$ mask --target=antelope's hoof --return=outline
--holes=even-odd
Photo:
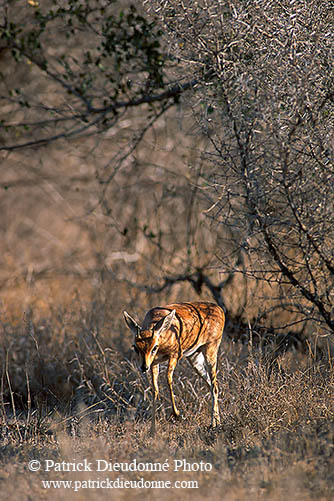
[[[173,412],[171,414],[169,420],[176,422],[178,422],[184,419],[183,413],[182,415],[178,410],[178,413],[177,414]]]
[[[221,425],[220,421],[215,421],[211,423],[209,429],[213,432],[217,432],[221,429]]]

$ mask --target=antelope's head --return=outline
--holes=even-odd
[[[175,316],[175,309],[155,323],[153,323],[146,329],[142,329],[134,319],[124,310],[124,317],[127,325],[134,335],[134,348],[138,356],[141,369],[143,373],[147,372],[150,368],[158,352],[161,335],[169,329]]]

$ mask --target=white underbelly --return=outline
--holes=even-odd
[[[195,346],[190,349],[186,350],[183,352],[183,356],[188,357],[194,354],[202,345],[200,344],[196,344]]]

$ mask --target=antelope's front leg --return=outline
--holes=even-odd
[[[169,387],[171,400],[172,403],[173,413],[175,417],[179,417],[180,413],[177,408],[175,403],[175,399],[173,391],[173,374],[177,363],[177,359],[175,358],[170,358],[167,373],[167,379]]]
[[[150,434],[153,436],[155,435],[156,427],[156,402],[158,397],[159,391],[158,385],[159,365],[152,365],[151,368],[152,383],[153,395],[153,399],[152,418]]]

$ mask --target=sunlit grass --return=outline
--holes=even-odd
[[[151,405],[149,380],[138,371],[130,349],[131,340],[123,337],[121,324],[113,331],[111,320],[101,315],[104,305],[82,305],[79,314],[77,301],[66,312],[54,309],[47,319],[34,320],[32,314],[19,324],[2,323],[1,350],[2,377],[1,384],[1,464],[0,475],[8,499],[21,495],[44,499],[48,494],[63,499],[72,496],[73,489],[44,489],[41,480],[87,480],[106,478],[115,479],[120,473],[113,471],[103,472],[43,471],[46,459],[59,463],[94,462],[98,459],[126,463],[132,461],[164,463],[168,459],[169,470],[159,473],[160,480],[197,480],[197,489],[182,489],[182,498],[203,499],[210,490],[212,499],[280,499],[284,496],[293,500],[319,498],[329,500],[333,498],[334,490],[333,468],[334,464],[334,373],[329,353],[319,349],[316,357],[311,348],[305,353],[290,351],[281,355],[269,369],[268,356],[257,348],[230,342],[226,332],[219,358],[220,409],[222,425],[214,431],[210,429],[210,396],[208,390],[196,376],[186,362],[179,363],[175,375],[175,395],[182,414],[181,421],[172,420],[165,370],[161,370],[157,434],[154,439],[149,436]],[[143,495],[168,499],[169,490],[125,489],[117,491],[117,499],[128,497],[141,499]],[[197,465],[203,462],[212,466],[210,471],[173,471],[174,460]],[[98,498],[110,496],[110,489],[80,488],[80,498]],[[141,474],[137,471],[121,474],[130,481],[144,475],[146,480],[157,479],[157,472]],[[37,472],[27,471],[27,465],[32,459],[41,461],[42,469]]]

